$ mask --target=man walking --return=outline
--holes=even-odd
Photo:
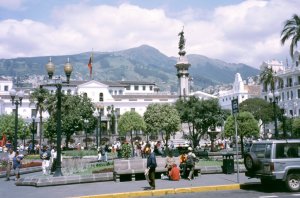
[[[40,155],[40,157],[43,161],[42,162],[42,167],[43,175],[48,175],[49,169],[48,171],[50,164],[50,160],[51,154],[49,150],[46,145],[44,145]]]
[[[156,157],[153,151],[152,152],[150,147],[146,147],[145,150],[146,155],[148,155],[147,160],[147,165],[149,180],[149,184],[151,188],[149,189],[154,190],[155,188],[155,170],[157,166],[156,159]]]
[[[188,150],[187,158],[186,163],[187,168],[191,170],[190,171],[187,179],[190,180],[192,179],[194,174],[195,162],[197,159],[195,155],[192,151],[193,151],[192,147],[189,147]]]
[[[15,152],[13,150],[12,146],[9,147],[8,156],[7,166],[6,173],[6,181],[9,181],[10,179],[10,173],[13,167],[13,159],[15,156]]]

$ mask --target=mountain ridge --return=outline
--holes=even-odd
[[[93,79],[101,81],[119,81],[123,79],[128,80],[134,80],[155,82],[162,90],[176,91],[178,86],[177,72],[175,66],[177,59],[176,57],[168,57],[155,48],[148,45],[141,45],[141,46],[119,51],[109,52],[93,52]],[[243,79],[260,74],[259,70],[242,63],[227,63],[218,59],[212,59],[203,55],[193,54],[188,54],[187,58],[191,64],[189,71],[194,83],[194,90],[200,90],[208,86],[220,84],[227,84],[233,82],[235,73],[240,73]],[[37,57],[22,57],[10,59],[0,59],[0,75],[12,76],[16,77],[25,76],[29,73],[39,75],[47,75],[45,69],[45,64],[47,64],[49,57],[43,56]],[[89,79],[89,73],[87,65],[92,52],[83,52],[79,54],[52,56],[52,60],[56,66],[56,70],[55,75],[64,75],[63,67],[68,57],[73,67],[73,73],[71,78],[76,79]]]

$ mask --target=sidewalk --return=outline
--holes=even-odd
[[[14,181],[6,182],[4,178],[1,179],[0,184],[0,195],[4,197],[41,197],[45,198],[62,197],[136,197],[154,196],[179,193],[196,192],[223,190],[233,190],[241,188],[241,184],[245,185],[259,183],[259,180],[255,179],[249,179],[245,177],[244,173],[240,173],[240,184],[237,184],[237,174],[224,174],[220,173],[218,174],[203,174],[191,181],[186,180],[174,181],[156,179],[156,190],[145,190],[149,185],[146,180],[119,182],[119,183],[112,181],[100,182],[84,183],[64,185],[60,185],[43,187],[16,186]],[[31,178],[36,178],[45,179],[42,181],[55,180],[55,178],[51,176],[46,177],[42,175],[41,170],[39,172],[21,175],[21,178],[25,180]],[[211,167],[206,167],[207,169],[211,169]],[[56,178],[61,179],[61,183],[63,178]],[[66,176],[65,178],[70,178]]]
[[[99,193],[92,193],[87,196],[78,196],[84,198],[95,198],[99,197],[103,198],[114,197],[136,197],[157,196],[161,196],[169,194],[189,193],[196,192],[212,191],[221,190],[235,190],[240,189],[244,185],[251,185],[259,183],[259,180],[255,179],[249,179],[245,177],[244,173],[241,173],[239,179],[241,183],[237,183],[237,174],[204,174],[198,177],[191,181],[185,180],[183,179],[179,181],[173,181],[157,179],[156,182],[156,190],[145,190],[149,185],[145,180],[141,181],[116,183],[106,182],[103,190]],[[115,187],[113,189],[105,188],[106,184],[107,186],[113,185]]]

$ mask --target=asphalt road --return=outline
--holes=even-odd
[[[255,191],[237,190],[233,191],[215,191],[211,192],[193,193],[180,194],[172,195],[168,195],[164,196],[154,197],[152,198],[163,198],[161,197],[168,198],[187,198],[185,197],[192,198],[200,198],[198,197],[205,198],[213,198],[211,197],[218,198],[220,197],[225,198],[293,198],[300,197],[300,193],[277,192],[271,193]]]
[[[273,186],[267,187],[263,187],[263,186],[259,184],[251,186],[246,189],[237,190],[225,191],[215,191],[207,192],[193,193],[177,194],[162,196],[157,196],[153,198],[187,198],[185,197],[192,198],[200,198],[198,197],[205,198],[219,197],[226,198],[293,198],[300,197],[300,192],[294,193],[288,192],[285,187],[283,183],[279,183],[279,184]]]

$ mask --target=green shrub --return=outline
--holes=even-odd
[[[122,158],[126,158],[127,159],[131,157],[131,151],[132,153],[131,148],[132,147],[128,144],[123,144],[121,150],[121,156]]]

